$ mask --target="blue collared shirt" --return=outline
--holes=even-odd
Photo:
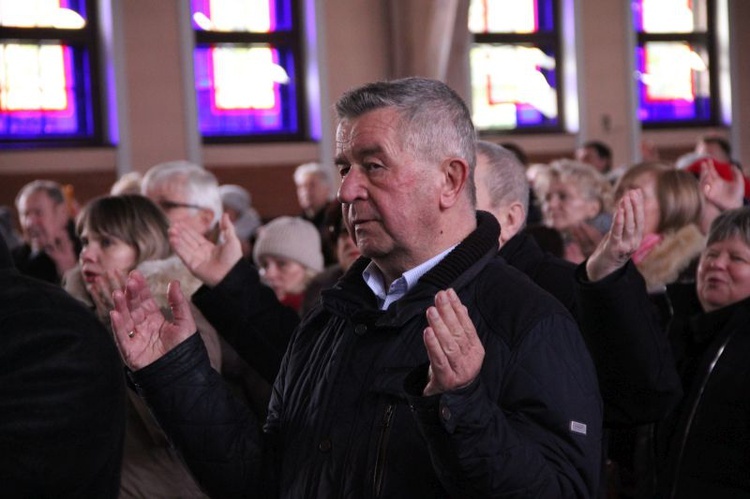
[[[365,268],[362,274],[366,284],[373,292],[377,298],[380,310],[386,310],[393,303],[405,295],[417,282],[421,277],[436,265],[449,253],[455,248],[455,245],[414,268],[403,273],[400,277],[393,281],[387,291],[385,289],[384,276],[378,267],[372,262]]]

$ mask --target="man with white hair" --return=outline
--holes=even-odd
[[[146,173],[142,181],[142,194],[149,198],[165,212],[171,223],[179,221],[185,222],[210,240],[215,241],[218,234],[218,222],[222,215],[223,211],[218,182],[214,175],[199,165],[186,161],[171,161],[153,166]]]

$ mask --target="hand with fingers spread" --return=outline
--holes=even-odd
[[[608,233],[604,237],[586,264],[586,271],[590,281],[598,281],[625,265],[632,255],[639,247],[643,238],[644,216],[643,192],[639,189],[633,189],[625,193],[619,201],[616,210],[612,225]]]
[[[700,182],[701,190],[707,202],[717,207],[720,211],[724,211],[741,207],[743,204],[744,190],[745,186],[742,172],[735,165],[731,165],[732,180],[726,180],[719,175],[713,160],[709,158],[702,163],[699,183]]]
[[[171,281],[168,290],[168,302],[173,315],[173,321],[167,321],[152,296],[145,278],[137,271],[133,271],[127,279],[125,290],[116,290],[113,294],[114,308],[110,313],[111,324],[117,344],[124,362],[131,370],[138,370],[154,362],[196,332],[196,327],[188,302],[182,293],[178,281]]]
[[[479,374],[484,358],[485,350],[477,335],[476,330],[468,314],[467,308],[463,305],[453,289],[437,292],[434,306],[427,310],[428,327],[423,332],[424,341],[430,362],[428,373],[428,382],[422,394],[428,396],[462,388],[473,382]]]
[[[194,229],[178,222],[169,228],[169,237],[170,243],[175,252],[193,274],[205,284],[212,287],[219,283],[242,257],[242,248],[229,216],[225,212],[220,221],[220,242],[216,244],[212,243]]]

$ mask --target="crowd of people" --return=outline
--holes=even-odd
[[[531,156],[514,144],[479,141],[464,101],[444,83],[422,77],[365,84],[338,99],[335,165],[304,163],[293,173],[300,213],[265,220],[242,185],[223,185],[204,167],[183,160],[157,164],[144,173],[124,176],[104,194],[79,207],[62,185],[39,179],[21,188],[16,200],[22,238],[6,227],[0,238],[0,317],[5,318],[0,375],[0,482],[11,497],[504,497],[657,498],[750,497],[750,363],[750,212],[746,179],[723,138],[703,137],[693,153],[677,162],[650,161],[613,169],[611,150],[602,141],[587,141],[569,157],[546,164],[528,164]]]

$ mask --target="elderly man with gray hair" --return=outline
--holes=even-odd
[[[488,211],[494,215],[501,227],[499,239],[500,254],[510,264],[529,276],[535,283],[553,295],[575,315],[576,307],[573,284],[576,265],[557,257],[543,250],[531,234],[525,232],[529,203],[530,190],[524,167],[513,153],[501,146],[485,141],[477,141],[477,164],[475,172],[477,195],[477,209]]]
[[[574,320],[559,303],[497,257],[498,224],[490,214],[475,211],[474,175],[476,138],[470,112],[459,96],[442,82],[418,77],[369,84],[348,92],[337,102],[336,164],[342,180],[339,195],[346,225],[363,255],[305,317],[291,339],[273,389],[263,433],[257,432],[250,413],[232,399],[217,373],[210,371],[179,283],[173,281],[169,294],[174,320],[168,320],[153,309],[148,290],[137,272],[130,276],[125,293],[117,290],[111,319],[123,358],[146,401],[209,494],[219,497],[592,497],[597,490],[601,451],[601,404],[593,365]]]
[[[13,260],[17,269],[24,274],[52,283],[59,284],[64,274],[76,265],[81,246],[75,232],[71,213],[67,204],[63,186],[53,180],[35,180],[25,185],[19,192],[16,198],[16,205],[25,243],[12,251]]]
[[[210,172],[199,165],[186,161],[172,161],[155,165],[147,171],[142,181],[141,190],[142,194],[149,198],[163,210],[172,224],[178,221],[183,221],[210,240],[215,241],[218,236],[218,223],[221,218],[223,211],[219,187],[216,177]]]

